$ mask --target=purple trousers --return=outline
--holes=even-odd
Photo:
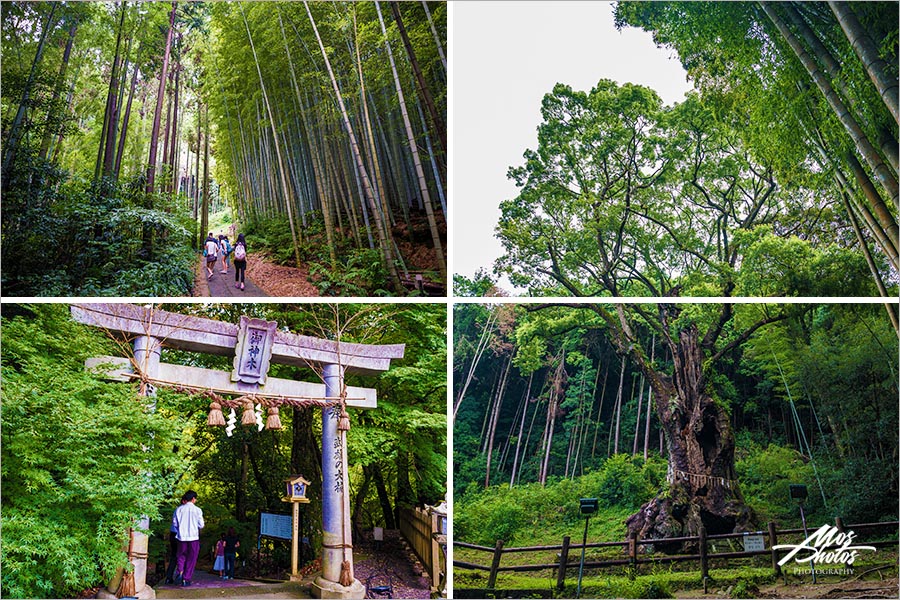
[[[200,544],[199,540],[191,541],[179,541],[177,556],[177,572],[181,573],[184,580],[191,581],[199,554]]]

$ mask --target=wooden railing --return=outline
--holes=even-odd
[[[432,583],[432,591],[438,590],[442,585],[442,551],[438,542],[433,534],[441,534],[441,527],[438,514],[416,507],[411,509],[400,509],[399,521],[400,531],[426,569]]]
[[[586,548],[622,548],[625,558],[585,562],[584,569],[618,566],[637,566],[641,564],[657,564],[687,561],[699,561],[701,578],[708,577],[710,559],[734,559],[771,554],[771,563],[776,575],[781,575],[781,568],[778,564],[780,554],[787,553],[771,549],[778,544],[778,535],[804,534],[804,529],[787,529],[777,530],[775,523],[768,523],[768,532],[753,532],[754,534],[768,536],[768,548],[762,550],[733,552],[709,553],[710,541],[744,538],[744,533],[706,535],[705,529],[701,527],[700,535],[674,538],[640,540],[636,536],[623,541],[580,544],[570,544],[570,536],[565,536],[561,545],[504,548],[503,540],[498,540],[494,548],[454,541],[454,547],[470,549],[492,554],[491,566],[456,560],[452,561],[455,568],[482,570],[489,572],[487,588],[494,589],[498,572],[525,572],[552,569],[557,570],[557,589],[564,589],[567,569],[579,569],[578,555],[569,552]],[[854,543],[877,547],[898,546],[897,531],[900,521],[844,525],[841,518],[836,518],[835,523],[839,531],[851,530],[855,532],[876,529],[894,529],[894,539],[886,541],[864,542],[858,539]],[[542,552],[557,551],[558,561],[554,563],[508,566],[501,566],[502,555],[512,553]],[[639,553],[638,547],[647,545],[697,542],[697,554],[666,555],[662,554]]]

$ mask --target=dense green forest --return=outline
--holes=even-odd
[[[443,3],[167,2],[42,2],[2,3],[2,195],[3,293],[17,296],[190,295],[197,245],[210,229],[209,215],[224,210],[235,229],[216,233],[246,233],[250,251],[278,263],[302,268],[325,294],[406,294],[418,274],[439,290],[445,280],[446,148],[446,7]]]
[[[457,540],[491,546],[500,538],[509,546],[549,544],[580,531],[579,497],[599,497],[602,513],[590,524],[592,541],[621,540],[628,530],[639,530],[642,538],[688,535],[702,522],[709,531],[756,530],[770,520],[799,527],[799,512],[788,496],[789,483],[808,485],[807,519],[812,523],[830,522],[839,515],[849,523],[896,519],[898,510],[898,347],[896,334],[878,304],[733,305],[724,336],[700,350],[702,394],[670,393],[669,388],[687,369],[678,340],[717,328],[723,304],[573,305],[456,304],[454,308],[454,529]],[[658,519],[642,523],[640,516],[653,507],[659,507]],[[762,321],[769,321],[746,337],[740,328]],[[624,346],[616,322],[632,331]],[[605,312],[619,312],[622,319],[609,324]],[[653,325],[653,317],[666,317],[665,329]],[[709,465],[694,456],[694,442]],[[693,482],[683,480],[685,472],[695,475]],[[696,474],[709,476],[698,484]]]
[[[82,590],[107,582],[111,573],[127,561],[123,541],[138,514],[151,516],[150,563],[166,554],[169,517],[183,491],[197,489],[207,522],[202,551],[207,552],[219,532],[232,525],[244,541],[247,561],[256,539],[259,511],[284,512],[282,480],[298,472],[310,480],[310,504],[303,508],[308,535],[315,550],[321,545],[321,424],[318,409],[281,409],[282,431],[239,427],[230,438],[221,427],[207,427],[208,398],[160,388],[152,412],[137,398],[137,384],[107,382],[85,372],[84,358],[105,355],[128,356],[129,349],[98,330],[73,323],[66,305],[2,305],[2,354],[2,585],[4,597],[52,598],[77,596]],[[241,314],[275,320],[286,330],[329,339],[339,339],[372,344],[406,343],[406,355],[381,376],[351,376],[346,383],[377,388],[379,408],[369,411],[352,411],[348,443],[354,536],[374,526],[396,527],[396,510],[402,506],[440,503],[446,492],[446,308],[438,304],[376,305],[169,305],[165,309],[235,323]],[[231,370],[231,359],[163,349],[163,362]],[[310,369],[271,365],[270,376],[317,382],[320,377]]]

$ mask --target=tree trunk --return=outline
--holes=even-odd
[[[497,393],[488,434],[487,456],[485,482],[485,488],[490,487],[490,482],[491,462],[495,435],[506,387],[513,356],[515,350],[514,348],[507,361],[506,368],[503,374]]]
[[[643,401],[643,396],[645,383],[645,379],[642,375],[640,383],[640,387],[638,395],[638,403],[636,413],[636,421],[633,442],[632,454],[636,456],[640,437],[640,431]]]
[[[898,108],[898,80],[889,76],[889,69],[887,63],[880,57],[876,46],[861,24],[848,3],[829,0],[828,3],[843,30],[886,106],[888,107],[896,122],[900,125],[900,108]]]
[[[654,392],[657,413],[661,428],[665,433],[669,457],[668,476],[668,489],[646,504],[626,521],[629,536],[636,534],[643,538],[660,538],[697,535],[702,525],[710,535],[754,530],[756,525],[754,513],[745,502],[736,481],[734,462],[735,442],[728,414],[708,392],[703,371],[707,357],[700,345],[700,338],[696,325],[692,325],[670,340],[675,369],[672,376],[655,371],[650,363],[641,361],[640,365]],[[678,551],[680,544],[659,544],[657,550]]]
[[[523,410],[517,438],[513,464],[510,479],[510,488],[515,485],[517,471],[519,467],[518,463],[519,459],[523,432],[524,432],[524,425],[527,415],[527,408],[530,401],[530,393],[533,375],[533,372],[529,374],[528,382],[523,400]]]
[[[321,443],[314,433],[313,425],[314,421],[314,411],[293,407],[292,412],[292,427],[291,454],[290,459],[291,473],[298,474],[303,474],[312,481],[322,481],[321,462]]]
[[[368,201],[371,213],[376,222],[376,229],[382,249],[385,267],[388,271],[391,285],[398,291],[402,288],[394,261],[392,242],[386,234],[382,222],[382,218],[375,203],[375,196],[370,178],[364,166],[357,139],[353,129],[326,51],[309,7],[308,2],[304,0],[304,4],[315,34],[327,68],[343,120],[344,125],[350,140],[351,147],[366,199]]]
[[[114,168],[114,177],[118,179],[121,169],[122,158],[124,153],[124,148],[126,140],[131,110],[136,84],[139,68],[137,61],[134,66],[134,70],[130,86],[130,90],[125,110],[116,156]]]
[[[407,451],[402,448],[398,450],[396,463],[397,469],[397,495],[395,505],[397,519],[399,522],[399,509],[413,507],[416,502],[416,497],[410,479],[410,459]]]
[[[271,108],[265,84],[262,75],[251,32],[242,6],[239,4],[240,9],[247,32],[260,82],[261,89],[275,146],[279,168],[279,172],[292,239],[292,243],[296,267],[300,268],[301,264],[298,244],[303,242],[294,224],[293,211],[293,196],[287,181],[287,174],[275,126],[274,114]]]
[[[550,387],[549,398],[545,428],[543,452],[543,458],[539,475],[540,484],[544,487],[549,471],[549,463],[559,402],[564,393],[567,376],[565,369],[565,350],[563,349],[558,357],[558,365],[554,374]]]
[[[371,481],[371,471],[363,467],[363,480],[358,490],[354,500],[354,504],[351,516],[354,532],[354,536],[361,537],[363,529],[361,523],[362,510]]]
[[[117,38],[115,56],[109,84],[108,111],[107,129],[104,139],[103,162],[102,173],[105,178],[113,175],[115,156],[116,136],[118,127],[120,106],[119,93],[122,65],[122,57],[120,53],[121,40],[123,32],[127,6],[123,3]],[[127,71],[127,54],[130,49],[130,38],[126,44],[126,59],[124,67]]]
[[[69,34],[63,54],[60,69],[49,106],[51,111],[55,110],[56,105],[65,85],[65,77],[79,22],[75,21],[70,27]],[[43,160],[46,159],[53,136],[52,119],[48,111],[44,134],[39,153],[39,158]],[[58,129],[62,130],[61,122]]]
[[[592,445],[591,458],[593,459],[595,455],[596,444],[601,422],[602,412],[602,408],[605,396],[607,379],[609,372],[609,363],[607,362],[604,367],[604,373],[602,387],[597,416],[594,435]]]
[[[432,202],[425,177],[419,154],[418,147],[412,128],[398,74],[382,17],[379,4],[376,0],[375,4],[382,30],[394,79],[400,109],[407,134],[407,138],[415,169],[419,186],[419,190],[423,202],[432,236],[432,241],[442,279],[446,280],[446,267],[442,245],[434,214]]]
[[[6,192],[10,185],[13,166],[20,141],[27,107],[30,102],[30,96],[39,65],[45,49],[48,36],[54,25],[54,17],[59,2],[52,2],[52,7],[41,32],[41,36],[20,103],[7,137],[6,149],[3,160],[2,169],[2,192]]]
[[[483,329],[465,380],[463,386],[459,392],[454,405],[453,416],[454,423],[460,405],[471,382],[474,378],[475,371],[483,353],[490,341],[490,334],[492,333],[495,322],[496,310],[488,309],[488,318]]]
[[[369,470],[376,485],[376,489],[384,518],[385,529],[396,529],[396,521],[388,492],[387,491],[380,465],[365,465],[363,470]]]
[[[235,518],[242,522],[247,520],[247,484],[249,472],[249,451],[248,444],[245,442],[241,444],[241,466],[240,477],[235,490]]]
[[[442,146],[445,156],[447,151],[446,128],[443,118],[439,115],[430,92],[427,86],[417,60],[405,27],[403,23],[397,2],[389,2],[392,12],[410,61],[415,77],[421,97],[426,106],[431,117],[435,129]]]
[[[651,405],[652,391],[652,387],[648,387],[646,417],[644,437],[643,456],[645,462],[648,458],[648,444],[650,429]],[[654,332],[651,343],[651,353],[650,364],[654,364],[655,354],[655,334]]]
[[[615,418],[615,434],[614,438],[615,442],[613,454],[618,454],[618,446],[620,429],[621,409],[625,368],[625,356],[623,355],[621,359],[620,370],[620,379],[616,398],[614,406]],[[609,441],[608,443],[608,456],[609,454]]]
[[[177,5],[177,1],[173,1],[162,67],[153,124],[151,132],[146,191],[149,195],[153,193],[155,180],[158,146],[162,112],[165,94],[166,81],[168,70]]]
[[[423,0],[421,3],[423,6],[430,28],[432,32],[444,72],[446,77],[447,67],[446,59],[442,44],[437,32],[429,9],[426,1]]]

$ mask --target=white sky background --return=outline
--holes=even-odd
[[[558,82],[588,92],[600,79],[637,83],[653,88],[667,105],[681,101],[690,88],[684,71],[671,50],[656,48],[649,33],[630,27],[615,31],[611,2],[451,2],[451,159],[452,271],[470,277],[482,266],[490,273],[495,259],[502,254],[502,248],[493,231],[500,215],[499,202],[516,197],[517,187],[505,176],[510,166],[521,166],[525,149],[536,149],[541,100]],[[508,281],[500,285],[511,291]]]

